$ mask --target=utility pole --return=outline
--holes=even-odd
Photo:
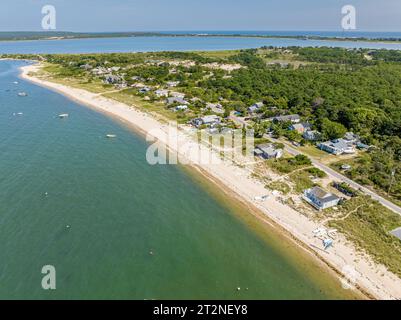
[[[391,174],[391,179],[389,188],[388,192],[388,196],[390,196],[391,189],[394,182],[395,175],[396,171],[394,169]]]

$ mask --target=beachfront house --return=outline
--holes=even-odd
[[[350,142],[344,139],[337,139],[335,140],[329,141],[321,143],[317,146],[322,150],[335,155],[350,154],[354,154],[356,151],[353,144]]]
[[[169,105],[171,105],[177,103],[181,105],[187,105],[189,104],[184,98],[180,97],[168,97],[166,100],[166,104]]]
[[[172,91],[171,93],[170,91],[170,96],[172,97],[176,97],[185,98],[186,95],[184,93]]]
[[[173,108],[174,113],[175,112],[185,111],[188,110],[188,106],[186,105],[179,105]]]
[[[129,87],[136,88],[142,88],[146,87],[146,85],[141,83],[135,83],[133,84]]]
[[[91,70],[91,72],[95,75],[103,75],[108,73],[107,69],[103,67],[98,67]]]
[[[223,114],[224,112],[223,106],[219,103],[216,104],[212,103],[207,103],[206,106],[206,108],[211,110],[215,113],[219,114]]]
[[[120,67],[114,66],[110,68],[107,69],[111,72],[117,72],[122,68]]]
[[[370,149],[372,147],[368,145],[361,142],[358,142],[356,145],[356,146],[359,150],[363,150],[365,151]]]
[[[176,87],[181,83],[178,81],[169,81],[165,83],[167,84],[166,85],[169,87]]]
[[[311,129],[311,125],[308,123],[293,123],[289,128],[289,130],[298,132],[298,133],[302,135],[307,131]]]
[[[259,102],[257,103],[256,103],[249,107],[248,110],[249,113],[256,113],[263,107],[264,103],[263,102]]]
[[[139,90],[139,92],[144,94],[150,92],[151,90],[151,88],[144,86],[146,87],[144,87]]]
[[[268,119],[274,122],[284,122],[299,123],[301,122],[301,118],[298,114],[295,114],[291,115],[277,116],[270,119]]]
[[[215,115],[209,115],[201,118],[197,118],[192,120],[192,124],[196,127],[198,128],[202,126],[213,127],[221,123],[221,119],[219,116]]]
[[[346,141],[355,145],[359,142],[360,142],[360,137],[352,132],[347,132],[344,137],[344,141],[345,139]]]
[[[304,191],[303,199],[318,210],[320,211],[328,208],[333,207],[338,205],[341,199],[337,196],[331,193],[330,193],[319,187],[315,187]]]
[[[167,90],[160,89],[155,91],[155,95],[160,98],[163,97],[168,97],[169,95],[169,91]]]
[[[308,141],[318,141],[321,137],[321,133],[315,130],[308,130],[303,133],[303,138]]]
[[[81,67],[79,68],[83,69],[87,70],[87,71],[92,69],[93,67],[89,64],[84,64],[79,66]]]
[[[265,159],[278,159],[282,157],[283,155],[283,151],[282,149],[278,149],[272,144],[263,144],[256,146],[256,147],[254,152],[256,156]]]
[[[121,82],[122,80],[123,79],[119,76],[115,75],[108,74],[110,75],[106,75],[104,81],[105,84],[116,84]]]

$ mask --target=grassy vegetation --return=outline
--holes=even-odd
[[[308,189],[312,188],[316,184],[311,180],[310,175],[310,174],[307,170],[303,170],[294,173],[289,176],[290,180],[294,183],[294,191],[297,193],[301,193]]]
[[[287,183],[279,181],[275,181],[266,185],[266,188],[271,190],[274,191],[278,191],[285,195],[286,195],[291,192],[291,188]]]
[[[315,146],[311,145],[306,145],[298,148],[299,151],[311,157],[318,159],[323,159],[333,157],[329,154],[319,149]]]
[[[230,57],[234,56],[240,53],[240,50],[224,50],[220,51],[210,51],[192,52],[204,57],[209,58],[226,59]]]
[[[283,174],[287,174],[293,172],[293,171],[301,169],[311,165],[311,163],[310,159],[305,156],[301,155],[296,156],[296,157],[276,159],[268,160],[267,163],[269,167],[278,173]]]
[[[311,175],[316,178],[324,178],[328,175],[325,172],[315,167],[312,167],[305,170],[310,175]]]
[[[324,214],[329,215],[330,213],[336,217],[329,221],[329,226],[337,229],[360,248],[364,250],[373,257],[375,261],[384,265],[391,271],[401,277],[401,241],[389,232],[401,226],[401,217],[378,203],[367,196],[359,196],[347,201],[339,208],[340,212],[328,211]]]
[[[72,73],[66,68],[60,65],[46,63],[44,67],[40,71],[37,75],[55,82],[66,85],[76,88],[83,89],[95,93],[101,93],[109,91],[114,90],[114,86],[104,84],[101,80],[97,79],[91,79],[89,80],[85,77],[79,77]]]
[[[110,98],[128,105],[135,106],[137,109],[160,116],[166,120],[178,120],[177,113],[174,113],[167,109],[166,109],[164,105],[160,103],[150,102],[144,101],[141,97],[137,96],[132,93],[132,89],[127,89],[117,92],[112,92],[103,94],[104,97]]]
[[[401,205],[401,175],[399,174],[401,171],[401,162],[393,160],[393,155],[381,150],[374,150],[370,152],[362,154],[357,158],[340,161],[332,164],[331,167],[337,171],[341,172],[351,179],[359,183],[372,188],[379,194],[398,205]],[[343,165],[350,165],[352,169],[343,172],[341,169]],[[394,171],[394,177],[392,174]]]

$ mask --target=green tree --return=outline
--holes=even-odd
[[[327,118],[324,118],[321,124],[321,130],[322,134],[325,139],[337,139],[343,137],[347,131],[347,130],[344,125],[340,123],[332,121]]]

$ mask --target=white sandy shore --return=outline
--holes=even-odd
[[[322,245],[321,241],[313,237],[312,231],[321,226],[287,206],[283,205],[273,195],[266,202],[255,202],[255,197],[267,194],[264,184],[257,180],[252,178],[247,170],[226,162],[219,164],[203,164],[195,166],[212,180],[220,185],[225,186],[239,198],[256,207],[264,214],[266,222],[274,222],[284,229],[306,250],[337,273],[340,279],[350,266],[357,271],[356,282],[360,290],[378,299],[401,299],[401,279],[389,271],[384,266],[376,264],[369,256],[358,253],[354,246],[348,242],[340,235],[336,241],[334,247],[327,252],[319,249]],[[21,77],[37,84],[59,92],[79,102],[116,117],[146,133],[151,132],[153,136],[173,150],[177,150],[177,144],[167,140],[167,133],[168,127],[158,121],[152,116],[127,105],[84,90],[74,88],[36,78],[30,74],[38,69],[38,65],[23,66]],[[180,130],[177,134],[179,152],[188,159],[194,160],[197,154],[194,150],[194,142]]]

